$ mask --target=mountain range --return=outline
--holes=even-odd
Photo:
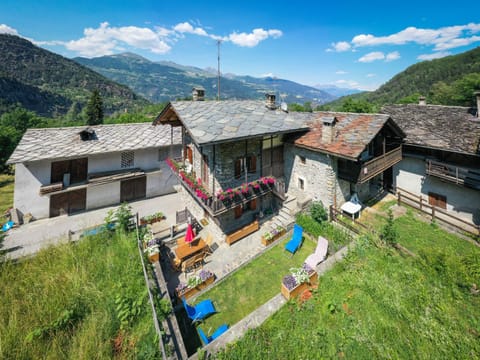
[[[74,61],[36,46],[26,39],[14,35],[0,34],[0,52],[1,56],[0,67],[0,106],[5,109],[16,104],[44,116],[53,116],[66,113],[76,102],[82,106],[87,102],[93,89],[99,89],[103,100],[106,114],[149,104],[147,100],[140,97],[125,85],[121,85],[81,65]]]
[[[190,97],[193,86],[199,86],[204,87],[207,99],[216,99],[218,91],[217,87],[218,82],[216,70],[210,69],[202,69],[195,67],[176,64],[172,62],[154,62],[135,54],[129,53],[116,54],[118,55],[104,56],[90,59],[79,57],[73,59],[79,63],[117,82],[127,85],[136,92],[153,102],[161,102]],[[250,76],[239,76],[231,74],[223,74],[220,81],[220,99],[263,99],[266,92],[275,92],[285,101],[289,103],[295,102],[302,103],[308,101],[318,104],[322,104],[334,100],[336,97],[322,90],[287,80],[270,77],[258,78]]]

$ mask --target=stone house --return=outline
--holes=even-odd
[[[180,153],[180,131],[169,127],[156,127],[147,122],[140,124],[127,124],[35,129],[28,129],[8,161],[9,164],[15,164],[14,207],[18,209],[21,215],[29,213],[35,218],[52,217],[97,208],[122,202],[174,192],[173,185],[179,184],[164,160]]]
[[[422,98],[421,104],[395,105],[384,106],[382,112],[391,116],[398,125],[406,134],[402,162],[394,166],[394,186],[420,196],[427,200],[429,204],[442,208],[453,214],[476,224],[480,224],[480,121],[478,117],[478,109],[480,105],[480,93],[477,93],[477,108],[451,106],[427,105]]]
[[[326,205],[339,206],[349,199],[351,192],[359,192],[364,200],[371,195],[371,181],[386,181],[391,183],[391,166],[401,160],[401,144],[404,134],[387,115],[378,115],[330,113],[287,113],[285,105],[277,106],[274,95],[267,95],[267,101],[208,101],[170,102],[153,123],[166,124],[182,129],[182,157],[173,161],[171,165],[175,169],[184,188],[185,200],[188,208],[195,217],[210,219],[215,226],[216,236],[221,238],[253,223],[258,218],[274,209],[279,209],[287,198],[298,196],[307,201],[311,199],[322,201]]]

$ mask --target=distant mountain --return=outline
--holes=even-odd
[[[115,81],[127,85],[137,93],[154,102],[161,102],[190,97],[192,88],[197,85],[205,88],[207,98],[214,99],[217,94],[217,79],[216,72],[211,69],[204,70],[193,66],[185,66],[170,62],[153,62],[140,56],[129,53],[107,56],[90,59],[78,57],[74,60]],[[281,94],[285,101],[302,103],[308,101],[320,104],[333,100],[335,97],[323,91],[287,80],[270,78],[256,78],[248,76],[236,76],[230,74],[228,78],[224,76],[221,77],[220,87],[222,99],[263,99],[266,92],[271,91]]]
[[[356,89],[350,88],[342,88],[331,84],[327,84],[323,85],[319,84],[314,86],[314,88],[324,91],[336,97],[340,97],[348,95],[350,95],[362,92],[363,90]]]
[[[426,96],[429,101],[433,100],[435,103],[445,105],[467,105],[456,99],[461,94],[455,94],[447,96],[440,100],[441,96],[440,92],[446,90],[449,86],[471,74],[480,77],[480,47],[468,51],[460,54],[449,56],[443,58],[419,62],[409,67],[405,70],[399,73],[375,91],[356,94],[338,99],[328,104],[334,109],[338,108],[346,99],[350,98],[354,100],[363,100],[375,104],[378,108],[385,104],[392,104],[399,103],[403,99],[416,95],[414,94]],[[473,88],[466,90],[472,92],[471,97],[473,100]],[[480,87],[480,83],[476,83],[476,87]]]
[[[131,109],[148,104],[146,100],[138,96],[126,86],[118,84],[91,70],[71,60],[36,46],[23,38],[16,36],[4,34],[0,34],[0,103],[7,106],[18,103],[28,110],[34,111],[41,115],[50,116],[66,113],[74,102],[85,105],[93,89],[98,89],[101,93],[105,108],[107,114],[127,108]]]

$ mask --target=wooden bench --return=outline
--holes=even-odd
[[[259,224],[258,220],[255,220],[255,221],[248,225],[226,236],[226,243],[230,245],[239,240],[256,231],[259,229]]]

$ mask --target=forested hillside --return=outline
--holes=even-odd
[[[146,100],[138,96],[126,86],[118,84],[71,60],[36,46],[27,40],[13,35],[0,34],[0,51],[1,55],[0,68],[0,104],[2,104],[1,112],[5,111],[6,106],[18,103],[25,108],[45,116],[54,116],[64,114],[72,107],[83,107],[93,90],[98,89],[102,95],[106,113],[112,113],[126,108],[130,109],[148,104]]]
[[[455,55],[429,61],[424,61],[413,65],[394,77],[375,91],[356,94],[342,98],[326,105],[333,109],[342,109],[345,102],[368,102],[376,109],[385,104],[406,103],[418,102],[418,96],[425,96],[428,103],[434,104],[468,106],[475,106],[475,98],[473,93],[476,89],[480,89],[480,46],[470,51]]]

